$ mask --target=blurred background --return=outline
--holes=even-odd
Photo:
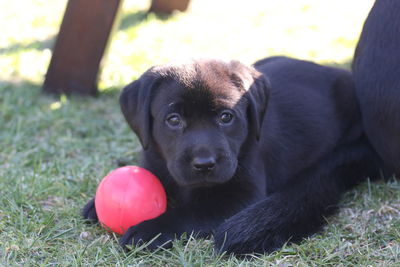
[[[259,59],[273,55],[286,55],[319,62],[347,66],[351,60],[356,43],[364,20],[373,2],[372,0],[282,0],[278,1],[264,0],[235,1],[229,0],[191,0],[187,12],[176,12],[170,17],[161,17],[146,13],[150,5],[150,0],[124,0],[107,50],[102,62],[102,69],[99,79],[99,90],[118,88],[136,78],[144,71],[153,65],[188,57],[213,57],[237,59],[249,64]],[[0,31],[0,81],[24,80],[41,85],[51,57],[51,49],[57,35],[67,1],[63,0],[28,0],[0,1],[1,18]]]

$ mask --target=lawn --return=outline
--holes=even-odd
[[[298,0],[266,1],[192,0],[190,11],[165,18],[145,14],[148,1],[125,1],[106,56],[99,82],[101,93],[98,98],[60,97],[48,96],[41,94],[41,85],[51,54],[51,48],[61,20],[66,0],[0,1],[1,18],[0,53],[0,266],[249,266],[400,266],[400,182],[393,180],[387,182],[365,183],[345,195],[340,204],[341,213],[327,219],[328,223],[324,230],[296,245],[289,245],[271,255],[254,255],[244,258],[215,254],[211,240],[176,241],[172,250],[149,252],[140,247],[127,254],[120,249],[117,236],[108,233],[100,227],[86,224],[79,215],[80,208],[94,193],[99,180],[122,161],[136,163],[140,144],[122,119],[117,101],[120,88],[152,65],[187,57],[214,57],[238,59],[249,64],[266,56],[282,54],[348,68],[364,20],[373,0]]]

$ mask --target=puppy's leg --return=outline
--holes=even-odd
[[[194,234],[199,237],[205,237],[210,234],[208,228],[200,225],[196,225],[196,221],[199,223],[192,215],[194,214],[189,210],[184,208],[179,208],[177,209],[172,209],[154,219],[146,221],[134,226],[130,227],[120,240],[120,245],[125,248],[128,245],[138,245],[152,241],[147,245],[147,249],[153,250],[159,247],[168,248],[172,246],[172,241],[180,237],[183,233]]]
[[[95,198],[92,198],[84,207],[81,212],[82,216],[90,222],[94,223],[98,222],[98,218],[95,207]]]
[[[321,161],[316,168],[298,176],[283,189],[252,205],[226,220],[218,229],[214,237],[216,246],[219,250],[241,254],[255,252],[270,252],[279,248],[287,241],[294,242],[299,241],[305,237],[316,232],[324,223],[324,217],[333,213],[342,193],[369,175],[378,175],[378,167],[375,160],[374,152],[365,144],[359,143],[337,149],[328,157]]]
[[[154,219],[146,221],[134,226],[130,227],[126,233],[121,238],[120,243],[123,247],[153,240],[146,248],[152,250],[162,246],[167,247],[171,246],[174,239],[179,238],[183,233],[192,234],[197,237],[202,238],[209,237],[216,228],[225,220],[254,201],[254,193],[255,189],[250,185],[236,184],[232,183],[229,187],[223,186],[219,188],[205,188],[200,191],[188,193],[191,199],[185,201],[176,207],[170,208],[162,215]]]

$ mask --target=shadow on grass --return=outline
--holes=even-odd
[[[163,21],[166,21],[172,17],[174,16],[172,15],[164,15],[156,14],[152,12],[144,11],[136,11],[138,12],[130,13],[126,14],[122,16],[118,29],[119,30],[123,31],[135,26],[139,25],[145,21],[149,19],[155,19]]]
[[[30,90],[35,91],[40,91],[41,85],[37,83],[27,80],[23,80],[17,79],[15,80],[0,80],[0,92],[10,90],[17,89],[21,88]],[[0,93],[0,101],[2,96]]]
[[[50,98],[56,100],[58,100],[65,95],[63,95],[48,93],[44,92],[42,88],[42,83],[33,82],[29,80],[19,79],[13,80],[0,80],[0,103],[5,100],[5,96],[4,92],[12,90],[17,90],[21,92],[19,93],[27,97],[36,97],[39,95]],[[96,99],[113,98],[117,98],[119,95],[123,86],[115,86],[107,88],[100,89],[98,95],[95,97],[84,96],[79,94],[72,94],[67,96],[68,98],[72,97],[73,98],[89,98]]]
[[[118,30],[125,30],[131,27],[133,27],[140,24],[147,19],[148,15],[148,13],[144,11],[139,11],[137,12],[123,15],[120,22]]]
[[[42,51],[46,49],[50,49],[53,47],[55,40],[55,36],[54,36],[47,39],[39,41],[35,41],[28,43],[15,43],[9,46],[4,48],[0,48],[0,54],[8,54],[17,53],[26,50],[35,50]]]

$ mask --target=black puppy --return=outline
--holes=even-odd
[[[388,175],[394,173],[400,177],[400,0],[377,0],[374,5],[366,21],[357,47],[353,64],[353,69],[358,99],[359,99],[366,133],[373,147],[384,161]]]
[[[141,166],[148,169],[161,179],[170,200],[167,211],[159,217],[131,227],[120,240],[123,246],[143,241],[148,241],[162,233],[148,248],[153,249],[168,242],[184,233],[193,233],[201,237],[213,235],[218,249],[236,253],[269,252],[280,247],[287,241],[298,241],[318,230],[324,223],[324,217],[332,213],[342,193],[368,176],[376,176],[378,171],[375,156],[364,136],[351,74],[347,71],[282,57],[264,59],[250,68],[236,61],[201,60],[179,65],[166,65],[152,68],[124,89],[120,99],[121,107],[127,121],[139,138],[143,147]],[[93,199],[84,207],[84,218],[97,220]]]

